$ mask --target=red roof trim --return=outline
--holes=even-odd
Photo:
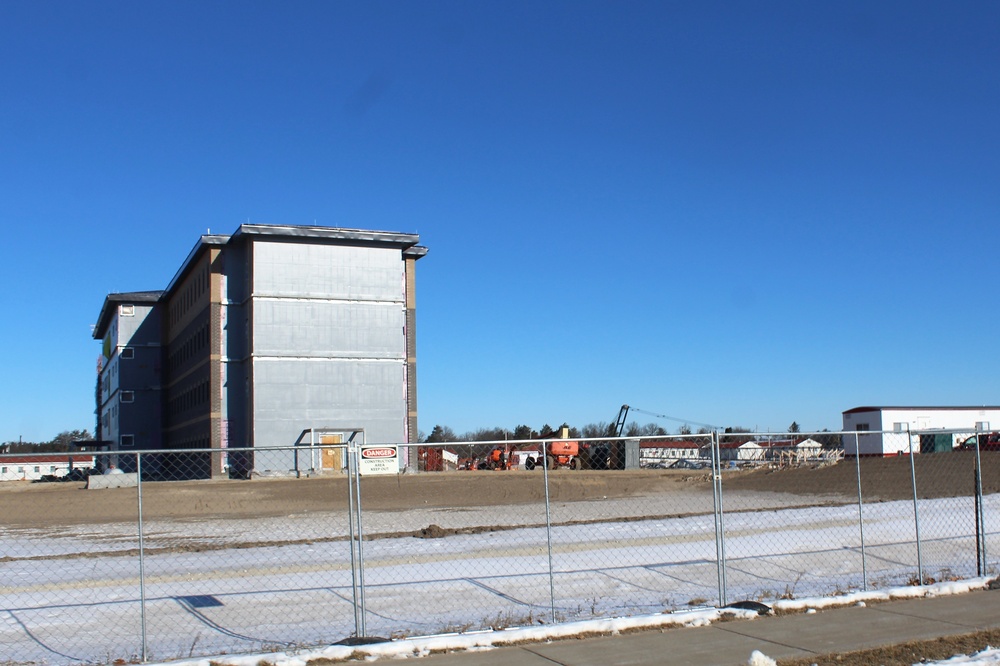
[[[66,462],[71,459],[74,463],[81,462],[93,463],[94,455],[89,455],[75,454],[71,456],[63,455],[49,455],[45,455],[0,457],[0,465],[17,464],[36,464],[43,463]]]
[[[651,448],[690,449],[698,449],[708,444],[708,442],[698,442],[686,440],[653,440],[649,441],[641,441],[640,448]]]

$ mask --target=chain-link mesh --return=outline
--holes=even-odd
[[[220,453],[160,454],[97,453],[86,456],[88,466],[44,483],[19,483],[0,489],[4,518],[2,607],[5,614],[0,659],[47,662],[167,659],[230,652],[246,652],[333,642],[355,633],[348,527],[347,480],[338,468],[334,477],[295,478],[295,469],[286,467],[283,479],[162,481],[165,459],[178,479],[199,479],[205,462]],[[293,456],[293,449],[244,453]]]
[[[753,600],[764,602],[790,598],[841,593],[862,587],[857,483],[853,466],[842,460],[839,447],[825,449],[821,443],[792,440],[787,435],[762,438],[747,434],[720,436],[718,450],[721,471],[722,521],[725,550],[725,601]]]
[[[138,494],[134,478],[131,487],[110,488],[100,494],[83,491],[90,474],[98,474],[125,456],[68,455],[0,456],[0,472],[6,480],[16,475],[24,480],[0,483],[0,514],[3,524],[0,559],[0,578],[3,622],[0,632],[0,660],[58,662],[78,660],[96,661],[133,660],[141,658],[141,608],[138,595],[139,568],[138,551]]]
[[[337,469],[335,479],[317,475],[299,478],[294,459],[308,454],[287,448],[249,452],[260,466],[261,459],[284,460],[283,469],[274,464],[260,468],[271,476],[248,482],[234,482],[227,479],[188,483],[143,483],[143,495],[145,546],[145,592],[150,649],[159,660],[179,656],[292,648],[339,640],[353,633],[353,604],[346,481]],[[342,458],[342,448],[328,447],[312,453]]]
[[[603,472],[556,469],[549,472],[555,603],[562,620],[572,620],[655,612],[715,603],[718,597],[713,493],[709,481],[710,469],[665,469],[682,459],[674,457],[679,442],[696,452],[706,449],[710,440],[704,436],[647,441],[645,462],[650,466],[660,464],[663,468],[641,469],[643,458],[640,454],[638,469]],[[631,448],[626,441],[618,448]],[[636,439],[635,447],[643,450]],[[699,463],[686,459],[692,466]]]
[[[401,637],[658,612],[751,599],[761,602],[995,574],[1000,552],[996,511],[1000,496],[1000,444],[991,433],[924,432],[708,435],[579,441],[456,443],[398,447],[399,474],[368,475],[352,433],[309,433],[297,446],[252,449],[82,453],[0,457],[0,661],[52,663],[157,660],[323,645],[353,636]]]
[[[421,635],[528,625],[540,619],[548,622],[550,607],[544,505],[544,480],[541,469],[525,470],[520,455],[512,454],[502,442],[440,447],[411,447],[411,451],[422,459],[428,472],[427,461],[439,461],[437,470],[449,459],[452,470],[460,464],[465,470],[394,477],[361,477],[361,496],[365,532],[364,555],[365,596],[368,634],[384,636]]]

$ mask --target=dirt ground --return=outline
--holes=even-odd
[[[237,519],[347,509],[348,483],[343,475],[302,479],[272,478],[243,481],[200,481],[145,483],[142,487],[143,518],[172,520]],[[541,470],[500,472],[478,471],[363,478],[363,508],[373,510],[400,510],[415,507],[469,507],[540,502],[545,498]],[[136,488],[87,490],[84,483],[0,483],[0,525],[34,528],[136,520]],[[912,470],[909,457],[861,460],[861,485],[866,501],[906,499],[912,497],[912,480],[915,471],[919,498],[971,495],[975,484],[973,453],[957,452],[917,456]],[[550,473],[550,497],[555,502],[582,501],[595,498],[644,497],[696,491],[711,492],[711,476],[704,470],[556,471]],[[801,494],[805,503],[816,497],[857,497],[858,473],[854,460],[846,460],[835,465],[784,469],[725,470],[722,489]],[[781,661],[782,666],[828,665],[855,666],[910,664],[975,652],[989,645],[1000,645],[1000,632],[992,631],[932,641],[902,644],[857,653]],[[985,493],[1000,493],[1000,453],[982,453],[982,484]]]
[[[143,519],[239,519],[296,514],[306,512],[347,510],[349,486],[345,475],[306,478],[260,478],[247,481],[215,480],[172,482],[147,482],[142,485]],[[542,501],[546,495],[540,470],[499,472],[481,471],[417,474],[363,478],[362,504],[365,510],[391,511],[412,508],[476,507],[509,504],[528,504]],[[15,483],[0,484],[0,524],[23,527],[134,521],[137,513],[136,488],[87,490],[84,482],[54,483]],[[710,487],[707,473],[675,473],[668,470],[607,472],[559,470],[550,473],[550,496],[553,501],[579,501],[597,497],[624,497],[682,492],[700,484]]]
[[[248,481],[217,480],[144,483],[142,488],[143,514],[145,519],[240,519],[318,511],[347,510],[348,484],[345,476],[307,478],[261,478]],[[539,503],[545,496],[541,470],[496,472],[482,471],[416,474],[363,478],[363,508],[370,510],[399,510],[416,507],[468,507]],[[136,488],[87,490],[84,483],[12,483],[0,484],[0,524],[27,527],[132,521],[137,517]],[[589,471],[556,470],[550,473],[550,497],[554,502],[581,501],[597,498],[646,497],[697,490],[712,492],[708,470],[667,470]],[[784,492],[808,498],[838,496],[849,499],[857,496],[858,481],[855,461],[847,460],[831,466],[723,471],[723,492],[735,490]],[[928,498],[972,494],[975,482],[973,453],[958,452],[917,456],[914,461],[919,497]],[[861,460],[862,491],[866,501],[905,499],[912,497],[912,473],[909,457]],[[985,493],[1000,492],[1000,453],[982,453],[982,484]]]

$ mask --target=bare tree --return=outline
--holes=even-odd
[[[603,422],[587,424],[582,429],[582,437],[587,438],[607,437],[609,434],[609,429],[613,427],[610,423],[601,421]]]
[[[449,426],[435,425],[430,436],[425,441],[429,443],[451,442],[458,441],[458,438]]]

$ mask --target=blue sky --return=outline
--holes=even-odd
[[[622,403],[694,421],[774,430],[839,428],[841,411],[864,404],[998,405],[996,274],[1000,201],[1000,6],[997,2],[295,2],[48,3],[0,2],[0,215],[3,221],[0,440],[48,440],[63,430],[93,427],[93,389],[99,345],[89,335],[107,292],[164,288],[202,232],[231,233],[242,223],[310,224],[416,232],[431,251],[418,265],[418,376],[421,431],[440,423],[461,432],[481,427],[612,421]]]

